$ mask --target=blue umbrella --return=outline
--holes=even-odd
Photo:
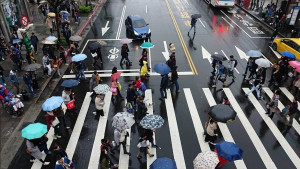
[[[294,54],[290,52],[286,51],[282,51],[284,52],[281,52],[281,54],[287,57],[294,59],[296,58]]]
[[[247,52],[246,51],[246,55],[250,57],[261,57],[262,55],[262,53],[260,51],[256,50],[251,50]]]
[[[159,63],[155,65],[154,64],[154,68],[155,72],[156,72],[163,75],[166,74],[168,74],[169,73],[171,69],[170,68],[167,64],[163,63]]]
[[[88,57],[84,54],[77,54],[72,57],[72,61],[77,62],[81,61],[86,59]]]
[[[52,96],[52,97],[47,99],[43,104],[42,107],[44,112],[45,111],[51,111],[59,107],[60,107],[63,102],[63,98],[60,96]]]
[[[152,48],[155,46],[150,42],[145,42],[143,43],[142,43],[140,47],[143,48]]]
[[[150,169],[177,169],[176,162],[173,160],[166,157],[161,157],[163,158],[158,158],[150,165]]]
[[[29,125],[22,129],[22,137],[23,137],[29,140],[39,138],[43,136],[44,134],[48,132],[47,127],[45,124],[39,123],[32,123],[34,124],[29,124]]]
[[[21,42],[21,40],[19,39],[13,39],[13,42],[11,43],[16,44]]]
[[[46,38],[45,39],[45,40],[54,41],[56,41],[58,39],[54,36],[50,36]]]
[[[80,83],[79,82],[78,80],[71,79],[69,80],[64,80],[61,85],[63,87],[71,87],[76,86]]]
[[[243,150],[240,148],[235,144],[231,142],[223,141],[221,142],[214,147],[216,148],[218,155],[219,155],[225,159],[231,162],[233,161],[242,159]]]

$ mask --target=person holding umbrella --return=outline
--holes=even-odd
[[[62,94],[63,101],[65,104],[66,105],[71,102],[73,102],[74,104],[75,100],[75,94],[72,94],[71,89],[66,87],[63,91]],[[74,115],[76,114],[75,109],[75,103],[73,108],[67,108],[66,112]]]
[[[218,134],[215,134],[215,130],[217,129],[217,123],[218,122],[214,121],[211,117],[207,123],[206,121],[206,127],[205,125],[206,130],[205,134],[206,138],[205,136],[205,142],[209,142],[211,144],[215,145],[215,142],[217,138]]]
[[[280,90],[276,90],[275,89],[274,94],[270,102],[268,103],[267,104],[267,111],[266,115],[267,113],[271,119],[272,119],[276,110],[277,108],[278,110],[278,103],[280,96],[281,92]],[[272,111],[270,115],[270,110],[272,107]]]
[[[196,18],[192,18],[191,21],[190,26],[191,24],[190,30],[188,32],[188,37],[190,32],[194,27],[194,35],[195,37],[196,29],[196,25],[197,19]]]
[[[71,30],[69,29],[69,25],[68,27],[66,24],[65,29],[62,30],[63,36],[64,36],[66,41],[69,47],[70,45]]]
[[[45,115],[47,127],[48,130],[50,130],[51,125],[54,129],[54,139],[61,138],[61,136],[59,134],[59,124],[60,126],[58,118],[56,117],[53,111],[46,111]]]
[[[262,89],[263,81],[263,80],[262,76],[258,75],[253,81],[252,83],[252,87],[250,91],[246,94],[246,96],[250,96],[248,95],[253,92],[255,90],[256,90],[258,99],[259,101],[261,98],[260,93]]]
[[[104,100],[104,95],[102,94],[96,94],[95,103],[96,108],[96,112],[93,112],[94,116],[95,114],[95,119],[98,120],[99,120],[99,117],[102,116],[103,118],[104,114],[103,107],[105,103]]]
[[[144,117],[146,116],[147,110],[148,110],[146,105],[144,101],[144,96],[142,96],[138,98],[137,107],[136,122],[138,125],[143,118]]]
[[[180,92],[179,87],[178,80],[177,82],[178,78],[177,68],[178,68],[176,65],[171,71],[171,78],[170,82],[171,82],[168,86],[168,88],[172,87],[175,83],[176,89],[176,93],[179,93]]]
[[[37,45],[39,40],[35,34],[33,32],[31,38],[30,36],[30,41],[34,48],[35,54],[37,54]]]
[[[124,152],[124,154],[126,154],[130,156],[131,156],[131,153],[127,151],[126,146],[127,138],[129,135],[129,134],[126,130],[122,130],[116,129],[114,131],[114,139],[116,143],[116,146],[111,150],[112,152],[117,149],[120,145],[121,144],[122,144]]]
[[[125,59],[130,67],[132,64],[133,63],[129,60],[128,55],[129,49],[127,44],[125,43],[124,43],[121,48],[121,55],[122,57],[120,63],[121,67],[123,64],[123,60]]]
[[[167,98],[166,88],[168,87],[169,80],[168,75],[169,74],[165,74],[160,76],[162,77],[161,81],[160,88],[161,97],[160,99],[161,101]]]
[[[140,159],[142,158],[141,153],[142,152],[147,153],[150,157],[154,157],[154,154],[150,154],[149,150],[148,149],[147,140],[147,136],[145,135],[146,136],[142,136],[139,140],[139,145],[138,143],[139,151],[137,155],[137,158]]]
[[[38,143],[36,139],[32,140],[28,140],[27,138],[26,143],[27,148],[26,151],[29,155],[30,154],[31,157],[30,162],[34,162],[36,158],[37,159],[41,162],[44,164],[42,165],[48,165],[51,163],[43,160],[42,159],[42,154],[38,147]]]
[[[217,73],[215,74],[217,74],[215,79],[215,83],[211,86],[214,88],[216,88],[216,87],[218,80],[224,81],[223,82],[223,86],[226,85],[226,79],[223,80],[221,79],[223,74],[224,74],[224,66],[222,65],[222,61],[219,60],[217,66],[216,65],[217,71]]]
[[[233,82],[236,77],[234,75],[234,68],[235,68],[237,64],[237,60],[235,60],[233,55],[231,55],[229,60],[228,63],[228,74],[230,77],[231,75]]]

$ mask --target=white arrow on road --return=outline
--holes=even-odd
[[[108,20],[104,28],[102,28],[102,36],[107,32],[110,27],[108,27],[109,22]]]
[[[162,53],[166,60],[170,59],[169,58],[169,54],[166,41],[163,41],[164,45],[164,47],[165,51],[163,52]]]
[[[241,59],[244,59],[246,60],[250,57],[246,56],[245,52],[244,52],[236,46],[235,47]]]
[[[202,46],[202,51],[203,59],[208,59],[209,63],[212,63],[211,56],[211,55],[202,45],[201,48]]]

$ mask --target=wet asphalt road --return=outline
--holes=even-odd
[[[205,2],[196,0],[184,1],[175,0],[163,1],[140,1],[134,0],[118,1],[114,0],[106,3],[95,23],[98,32],[90,31],[88,36],[82,43],[83,52],[89,56],[86,60],[89,70],[93,70],[91,65],[92,61],[87,46],[98,39],[104,39],[108,44],[102,48],[103,61],[102,70],[110,70],[115,66],[119,69],[133,69],[132,73],[138,73],[135,69],[139,69],[138,61],[142,51],[139,47],[143,41],[135,41],[129,45],[130,52],[129,57],[134,64],[130,68],[120,67],[119,62],[121,58],[120,51],[114,61],[109,61],[113,58],[110,50],[115,48],[120,50],[121,45],[117,39],[126,38],[125,22],[119,26],[123,10],[125,19],[130,14],[138,14],[144,17],[146,21],[150,26],[152,34],[151,41],[155,46],[151,51],[151,65],[166,61],[162,54],[164,50],[164,40],[168,44],[172,42],[176,47],[176,56],[178,68],[178,72],[192,72],[198,75],[183,75],[179,77],[179,81],[181,93],[177,94],[173,91],[172,98],[178,126],[186,168],[193,169],[193,160],[196,156],[201,151],[184,92],[182,88],[190,88],[201,120],[203,125],[208,118],[209,103],[203,89],[208,87],[217,103],[221,102],[221,98],[225,95],[219,82],[216,89],[212,89],[212,69],[207,58],[203,58],[206,51],[211,54],[215,52],[229,56],[233,54],[238,61],[237,69],[239,73],[235,72],[236,80],[231,83],[231,78],[227,78],[227,85],[245,115],[277,168],[284,169],[296,168],[289,157],[267,125],[259,114],[256,108],[244,94],[242,87],[251,87],[244,79],[242,75],[246,66],[246,60],[240,57],[237,48],[244,52],[253,49],[259,49],[272,63],[277,59],[269,49],[268,43],[271,33],[250,17],[237,9],[217,9],[210,6]],[[154,114],[160,114],[165,120],[165,124],[156,133],[156,143],[163,149],[157,149],[157,157],[168,157],[174,160],[168,117],[166,110],[166,103],[159,100],[160,95],[159,90],[160,76],[151,76],[149,80],[144,82],[148,89],[152,89],[152,97],[154,104]],[[96,108],[91,101],[87,114],[73,158],[77,169],[87,169],[94,141],[95,137],[98,123],[92,113]],[[235,143],[244,150],[243,159],[247,167],[251,169],[257,168],[261,169],[266,167],[257,150],[252,141],[241,121],[238,117],[234,122],[227,125]],[[141,128],[134,125],[131,131],[130,151],[132,155],[129,162],[129,168],[140,169],[146,168],[146,161],[144,157],[140,161],[136,159],[138,138],[144,132]],[[276,114],[272,120],[299,158],[300,153],[299,134],[294,128],[287,129],[282,123],[278,122]],[[125,101],[117,101],[110,105],[108,121],[105,133],[105,137],[113,141],[113,129],[111,125],[111,117],[121,111]],[[197,32],[193,40],[187,36],[188,27],[185,23],[191,20],[187,17],[195,13],[203,15],[197,23]],[[74,90],[77,96],[76,105],[79,111],[89,86],[89,80],[80,83]],[[22,148],[15,159],[23,162],[10,165],[14,169],[30,168],[29,157],[25,153],[25,148]],[[68,143],[72,130],[66,131],[61,129],[63,137],[55,142],[65,149]],[[126,96],[125,90],[127,85],[134,80],[135,76],[119,78],[122,88],[122,95]],[[76,116],[67,115],[67,122],[73,128],[76,120]],[[236,168],[234,162],[229,162],[221,168],[229,169]],[[109,30],[102,36],[101,28],[105,25],[109,20]],[[267,95],[263,94],[264,99],[258,102],[263,106],[270,100]],[[283,93],[280,99],[284,105],[291,103]],[[57,87],[52,95],[61,95],[62,87]],[[42,111],[37,121],[45,123],[44,115]],[[185,44],[192,60],[188,60],[184,50]],[[171,10],[177,23],[175,28],[169,9]],[[274,86],[268,86],[268,77],[264,85],[274,91]],[[109,79],[103,76],[103,82],[110,85]],[[44,166],[43,169],[53,168],[54,162],[49,166]],[[217,142],[224,140],[220,132]],[[118,161],[119,153],[115,154],[114,162]],[[194,63],[196,70],[190,68]],[[46,160],[51,160],[51,156],[47,156]],[[279,85],[286,88],[286,83]],[[66,74],[71,74],[68,69]]]

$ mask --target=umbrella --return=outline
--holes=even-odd
[[[224,56],[220,54],[214,54],[210,56],[212,57],[210,58],[212,58],[216,60],[224,61],[228,59]]]
[[[270,67],[270,63],[267,59],[261,58],[260,59],[256,59],[255,62],[258,66],[266,68]]]
[[[43,40],[42,43],[45,44],[51,44],[51,45],[56,43],[53,41],[47,40]]]
[[[39,4],[49,3],[47,2],[49,1],[43,1],[45,0],[39,2]]]
[[[296,71],[300,73],[300,68],[298,68],[300,67],[296,68]]]
[[[282,55],[287,57],[290,58],[295,59],[296,58],[294,54],[290,52],[286,51],[281,52]]]
[[[214,121],[221,122],[225,123],[230,122],[235,119],[236,115],[236,113],[230,106],[222,104],[218,104],[216,105],[211,107],[211,109],[208,114],[209,114]]]
[[[34,123],[30,124],[24,128],[22,130],[22,137],[23,137],[29,140],[34,139],[41,138],[44,134],[48,132],[47,127],[45,124],[39,123]]]
[[[113,74],[112,73],[110,80],[112,82],[119,78],[121,74],[121,72],[117,72]]]
[[[101,40],[99,42],[101,46],[106,46],[107,44],[105,41]]]
[[[78,80],[71,79],[69,80],[64,80],[61,85],[63,87],[68,87],[68,88],[76,86],[80,83],[79,82]]]
[[[246,51],[246,55],[250,57],[261,57],[262,55],[262,53],[260,51],[256,50],[251,50],[247,52]]]
[[[166,157],[161,157],[163,158],[158,158],[150,165],[150,169],[177,169],[176,163],[175,161],[171,159]]]
[[[45,40],[52,41],[56,41],[58,39],[54,36],[50,36],[46,38],[45,39]]]
[[[34,64],[30,64],[25,67],[24,70],[27,71],[35,71],[41,67],[43,65],[35,63]]]
[[[52,97],[47,99],[43,104],[42,107],[44,112],[45,111],[51,111],[59,107],[60,107],[63,102],[63,98],[60,96],[52,96]]]
[[[94,50],[102,46],[100,44],[99,42],[95,42],[93,43],[92,43],[88,46],[89,50]]]
[[[219,143],[214,147],[217,149],[218,155],[219,155],[225,159],[231,162],[233,161],[242,159],[243,150],[240,148],[235,144],[231,142],[223,141]]]
[[[19,39],[13,39],[13,42],[11,43],[16,44],[21,42],[21,40]]]
[[[195,14],[191,15],[191,17],[192,18],[196,19],[201,18],[201,15],[199,14]]]
[[[64,10],[62,11],[60,11],[60,15],[67,14],[69,15],[69,12]]]
[[[143,48],[152,48],[155,46],[151,43],[149,42],[146,42],[142,43],[140,47]]]
[[[204,151],[206,152],[199,153],[196,157],[193,162],[194,168],[195,169],[212,169],[216,167],[218,165],[219,161],[217,153],[216,153],[212,151]]]
[[[87,58],[88,57],[84,54],[77,54],[72,57],[72,61],[77,62],[81,61]]]
[[[126,39],[121,39],[120,42],[122,44],[128,44],[132,42],[132,39],[124,38]]]
[[[291,67],[298,68],[300,67],[300,62],[298,61],[289,61],[289,64]]]
[[[133,114],[126,112],[120,112],[116,114],[113,118],[112,126],[118,129],[119,130],[121,130],[130,129],[133,124],[135,123],[134,116]]]
[[[72,35],[69,39],[69,40],[74,41],[81,41],[82,39],[83,38],[77,35],[73,36]]]
[[[140,124],[143,128],[147,129],[151,129],[151,130],[159,128],[163,125],[164,121],[164,120],[161,116],[157,115],[146,115],[148,116],[144,116],[142,120],[141,119]]]
[[[51,12],[47,14],[49,15],[47,16],[51,17],[55,17],[56,16],[55,13]]]
[[[110,92],[110,87],[106,84],[98,84],[93,90],[96,92],[94,93],[101,94],[106,94],[109,90]]]
[[[157,63],[159,64],[155,64],[154,67],[155,72],[156,72],[163,75],[166,74],[168,74],[169,73],[171,69],[170,68],[167,64],[163,63]]]

